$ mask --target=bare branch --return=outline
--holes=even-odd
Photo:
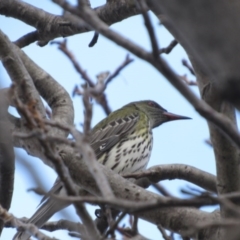
[[[159,58],[159,49],[158,44],[154,30],[153,26],[148,13],[148,8],[146,2],[142,0],[139,1],[140,9],[141,9],[145,24],[146,27],[149,35],[152,47],[152,54],[155,60]]]
[[[29,105],[29,107],[32,106],[32,109],[36,109],[42,117],[44,117],[45,111],[41,100],[39,95],[38,94],[31,78],[23,63],[14,50],[13,50],[15,46],[10,41],[6,35],[1,31],[0,32],[0,44],[2,47],[0,53],[0,59],[1,59],[4,66],[13,82],[18,86],[16,90],[19,96],[25,104]]]
[[[168,207],[172,208],[177,207],[182,207],[186,206],[191,207],[212,206],[217,205],[221,203],[228,205],[232,209],[232,205],[231,207],[226,200],[239,200],[239,193],[236,195],[229,194],[227,195],[223,195],[220,197],[215,197],[209,194],[197,196],[189,199],[182,199],[174,197],[161,197],[159,196],[153,200],[149,200],[148,202],[142,201],[138,201],[138,202],[122,199],[102,197],[93,197],[89,196],[85,197],[65,196],[61,196],[49,193],[45,193],[38,189],[30,189],[38,193],[46,194],[44,196],[50,196],[56,199],[70,203],[77,203],[75,202],[84,203],[84,202],[88,203],[101,205],[102,204],[106,204],[121,211],[128,213],[139,213],[150,210]]]
[[[125,59],[121,65],[109,76],[108,77],[106,81],[105,86],[107,86],[114,78],[118,76],[123,69],[129,64],[134,61],[132,58],[131,59],[128,53]]]
[[[211,174],[191,166],[182,164],[166,164],[164,165],[160,165],[154,166],[142,172],[124,175],[124,177],[129,178],[138,178],[146,177],[151,180],[150,181],[154,182],[158,182],[162,180],[171,179],[180,179],[188,181],[197,185],[205,189],[209,190],[213,192],[216,192],[216,178],[215,176]]]
[[[51,44],[57,44],[59,49],[69,58],[77,72],[79,73],[84,80],[85,81],[89,84],[90,87],[93,87],[95,85],[91,78],[88,75],[86,71],[82,69],[82,68],[75,58],[72,52],[69,51],[67,47],[67,39],[64,39],[64,40],[60,42],[61,41],[52,41]]]
[[[95,32],[94,31],[94,35],[93,38],[89,44],[89,45],[87,46],[92,47],[97,43],[99,37],[99,33]]]
[[[38,39],[38,46],[44,46],[51,40],[60,36],[65,37],[80,33],[87,32],[92,30],[85,22],[74,19],[69,17],[65,15],[62,17],[51,14],[24,2],[15,0],[2,0],[0,4],[0,14],[18,19],[22,21],[31,26],[35,27],[37,30],[26,35],[16,41],[19,46],[23,47],[28,45],[32,43]],[[121,21],[131,16],[139,14],[139,10],[136,6],[134,1],[124,0],[120,2],[110,1],[94,10],[99,17],[107,24],[110,25]],[[113,14],[117,12],[119,14]]]
[[[24,223],[12,215],[13,214],[8,213],[0,204],[0,219],[2,219],[5,224],[6,222],[9,226],[14,227],[19,229],[24,230],[28,232],[33,236],[40,240],[52,240],[54,239],[47,236],[38,230],[38,229],[35,225],[27,223]]]
[[[104,236],[106,238],[108,238],[106,237],[114,232],[114,231],[118,226],[118,225],[126,215],[128,213],[125,211],[123,212],[122,212],[118,218],[110,227]]]
[[[8,109],[9,103],[8,96],[8,92],[0,91],[0,203],[3,208],[9,210],[11,205],[14,183],[15,160],[15,155],[14,153],[12,136],[11,132],[11,124],[8,118]],[[0,221],[0,234],[4,225],[2,220]]]
[[[164,188],[162,184],[158,183],[152,183],[152,186],[164,196],[167,197],[173,197],[173,196],[165,187]]]
[[[69,232],[74,231],[72,232],[77,232],[84,233],[85,229],[83,225],[79,223],[72,222],[67,220],[60,220],[58,221],[52,222],[48,222],[44,224],[41,228],[41,229],[46,230],[51,232],[62,229],[64,230],[68,230]]]
[[[190,80],[185,76],[187,75],[180,76],[179,74],[179,78],[183,80],[185,82],[186,82],[187,85],[192,86],[197,86],[197,82],[192,80]]]
[[[160,225],[157,226],[162,235],[163,239],[166,240],[171,240],[173,239],[169,236],[167,234],[164,228]]]
[[[169,45],[170,46],[164,47],[166,48],[162,48],[159,50],[159,54],[166,53],[164,54],[169,54],[178,43],[179,42],[175,39],[173,40],[172,41]]]
[[[192,65],[191,67],[188,62],[186,61],[188,60],[183,59],[182,62],[183,66],[184,66],[189,70],[191,74],[195,76],[196,75],[193,68],[192,69]]]
[[[38,31],[35,31],[31,32],[23,36],[14,42],[13,43],[20,48],[21,48],[25,47],[38,40],[39,39],[39,35]]]

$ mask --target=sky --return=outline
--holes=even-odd
[[[147,63],[130,54],[134,61],[123,70],[108,86],[105,92],[111,108],[115,110],[130,102],[150,99],[155,101],[170,112],[190,117],[193,120],[171,122],[162,125],[158,128],[153,130],[154,140],[152,154],[148,167],[161,164],[171,164],[176,163],[187,164],[209,172],[215,174],[215,167],[213,151],[205,142],[209,137],[206,121],[198,114],[187,100],[157,71]],[[30,217],[36,209],[41,197],[26,190],[37,186],[32,176],[38,172],[43,184],[48,190],[52,185],[56,177],[55,172],[36,158],[28,156],[25,151],[15,148],[16,158],[16,167],[14,193],[11,207],[9,211],[17,217]],[[87,47],[93,36],[93,32],[67,37],[68,47],[73,53],[80,64],[95,81],[99,72],[108,71],[113,72],[124,60],[128,52],[104,37],[100,36],[97,43],[93,48]],[[71,94],[75,86],[84,82],[64,54],[58,50],[56,45],[49,44],[43,48],[34,43],[23,49],[38,65],[50,74]],[[150,42],[141,16],[136,16],[110,26],[116,31],[146,49],[151,50]],[[0,29],[13,41],[35,29],[15,19],[0,16]],[[187,69],[183,67],[181,61],[188,58],[181,46],[177,45],[169,55],[164,55],[164,58],[179,75],[187,74],[190,80],[194,80]],[[170,33],[161,25],[156,17],[151,14],[151,18],[154,25],[158,40],[161,47],[166,47],[173,39]],[[140,233],[153,240],[162,239],[158,227],[140,220],[139,227]],[[182,196],[179,189],[194,185],[184,181],[174,180],[162,182],[166,189],[176,196]],[[37,1],[27,1],[28,3],[54,14],[61,14],[62,10],[58,6],[47,0]],[[75,118],[74,122],[80,130],[83,119],[83,109],[81,97],[73,97],[75,113]],[[95,104],[92,122],[92,127],[106,116],[99,105]],[[4,68],[0,64],[0,86],[9,87],[11,82]],[[79,221],[72,206],[64,213],[68,220]],[[11,239],[16,231],[12,229],[4,229],[1,239]],[[57,231],[48,235],[63,239],[69,239],[65,231]],[[33,166],[32,174],[27,171],[22,162],[26,162]],[[91,1],[93,7],[102,5],[105,1]],[[57,213],[51,220],[58,220],[63,216]],[[193,86],[192,91],[199,96],[198,88]],[[94,208],[90,205],[89,210],[94,217]],[[121,224],[128,224],[127,218]]]

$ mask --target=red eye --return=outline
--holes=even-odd
[[[148,105],[152,107],[156,107],[156,104],[154,102],[150,101],[149,100]]]

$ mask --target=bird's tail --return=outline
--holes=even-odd
[[[61,210],[69,205],[70,204],[65,201],[61,201],[57,199],[53,198],[49,198],[43,203],[35,213],[28,221],[27,223],[31,223],[40,228],[40,227],[44,225],[44,223],[48,221],[54,214],[55,213]],[[27,240],[29,239],[31,235],[29,232],[25,231],[24,232],[20,232],[16,233],[13,239],[14,240]]]
[[[44,197],[39,207],[32,217],[27,221],[27,223],[31,223],[33,224],[39,228],[44,225],[44,223],[48,221],[55,213],[70,205],[68,202],[59,200],[60,199],[52,198],[46,198]],[[49,192],[49,193],[63,195],[61,196],[66,196],[66,193],[64,188],[63,187],[61,182],[60,182],[58,178],[53,187]],[[31,236],[30,232],[24,231],[18,231],[13,238],[13,240],[28,240]]]

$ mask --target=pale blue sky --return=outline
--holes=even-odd
[[[112,109],[115,110],[132,101],[150,99],[157,102],[170,112],[191,117],[193,120],[183,121],[177,121],[165,124],[154,130],[154,144],[151,158],[148,167],[159,164],[179,163],[188,164],[215,174],[215,167],[212,149],[203,142],[209,135],[206,122],[180,94],[153,67],[134,56],[129,55],[136,60],[123,70],[120,75],[110,83],[106,91],[107,98]],[[103,37],[99,36],[98,43],[92,48],[87,47],[93,36],[93,32],[76,35],[68,38],[68,46],[82,66],[94,80],[98,73],[106,70],[113,72],[125,58],[127,51]],[[42,48],[33,43],[23,50],[41,67],[54,77],[71,94],[75,85],[83,82],[68,59],[58,50],[56,45],[48,45]],[[28,174],[21,165],[17,163],[16,168],[14,195],[10,212],[19,217],[30,217],[37,207],[40,198],[33,193],[26,192],[27,188],[36,187],[31,181]],[[150,48],[149,39],[141,16],[135,16],[110,27],[148,50]],[[0,28],[13,41],[34,29],[17,20],[0,16]],[[17,154],[29,159],[40,174],[45,185],[50,188],[56,176],[54,172],[46,166],[38,159],[28,157],[24,151],[16,150]],[[178,44],[170,55],[163,55],[166,60],[177,73],[182,75],[187,73],[190,79],[194,79],[181,64],[182,58],[187,58],[182,48]],[[155,17],[151,14],[161,48],[166,47],[174,38],[159,23]],[[161,235],[155,226],[141,221],[138,228],[142,234],[154,240],[161,239]],[[29,1],[28,2],[53,14],[61,14],[61,9],[50,1]],[[83,113],[82,101],[78,96],[73,99],[75,110],[75,123],[78,127],[83,121]],[[179,189],[187,184],[183,181],[163,181],[164,186],[174,194],[179,195]],[[106,116],[101,108],[95,104],[92,126]],[[0,67],[1,85],[8,87],[10,83],[9,77],[1,65]],[[1,239],[10,239],[16,230],[4,229]],[[50,235],[64,239],[69,239],[59,231]],[[91,1],[93,6],[98,6],[105,3],[102,1]],[[198,87],[190,87],[198,95]],[[57,215],[52,219],[59,219]],[[75,210],[71,209],[72,216]],[[75,221],[79,219],[74,216]],[[91,212],[95,211],[91,208]]]

